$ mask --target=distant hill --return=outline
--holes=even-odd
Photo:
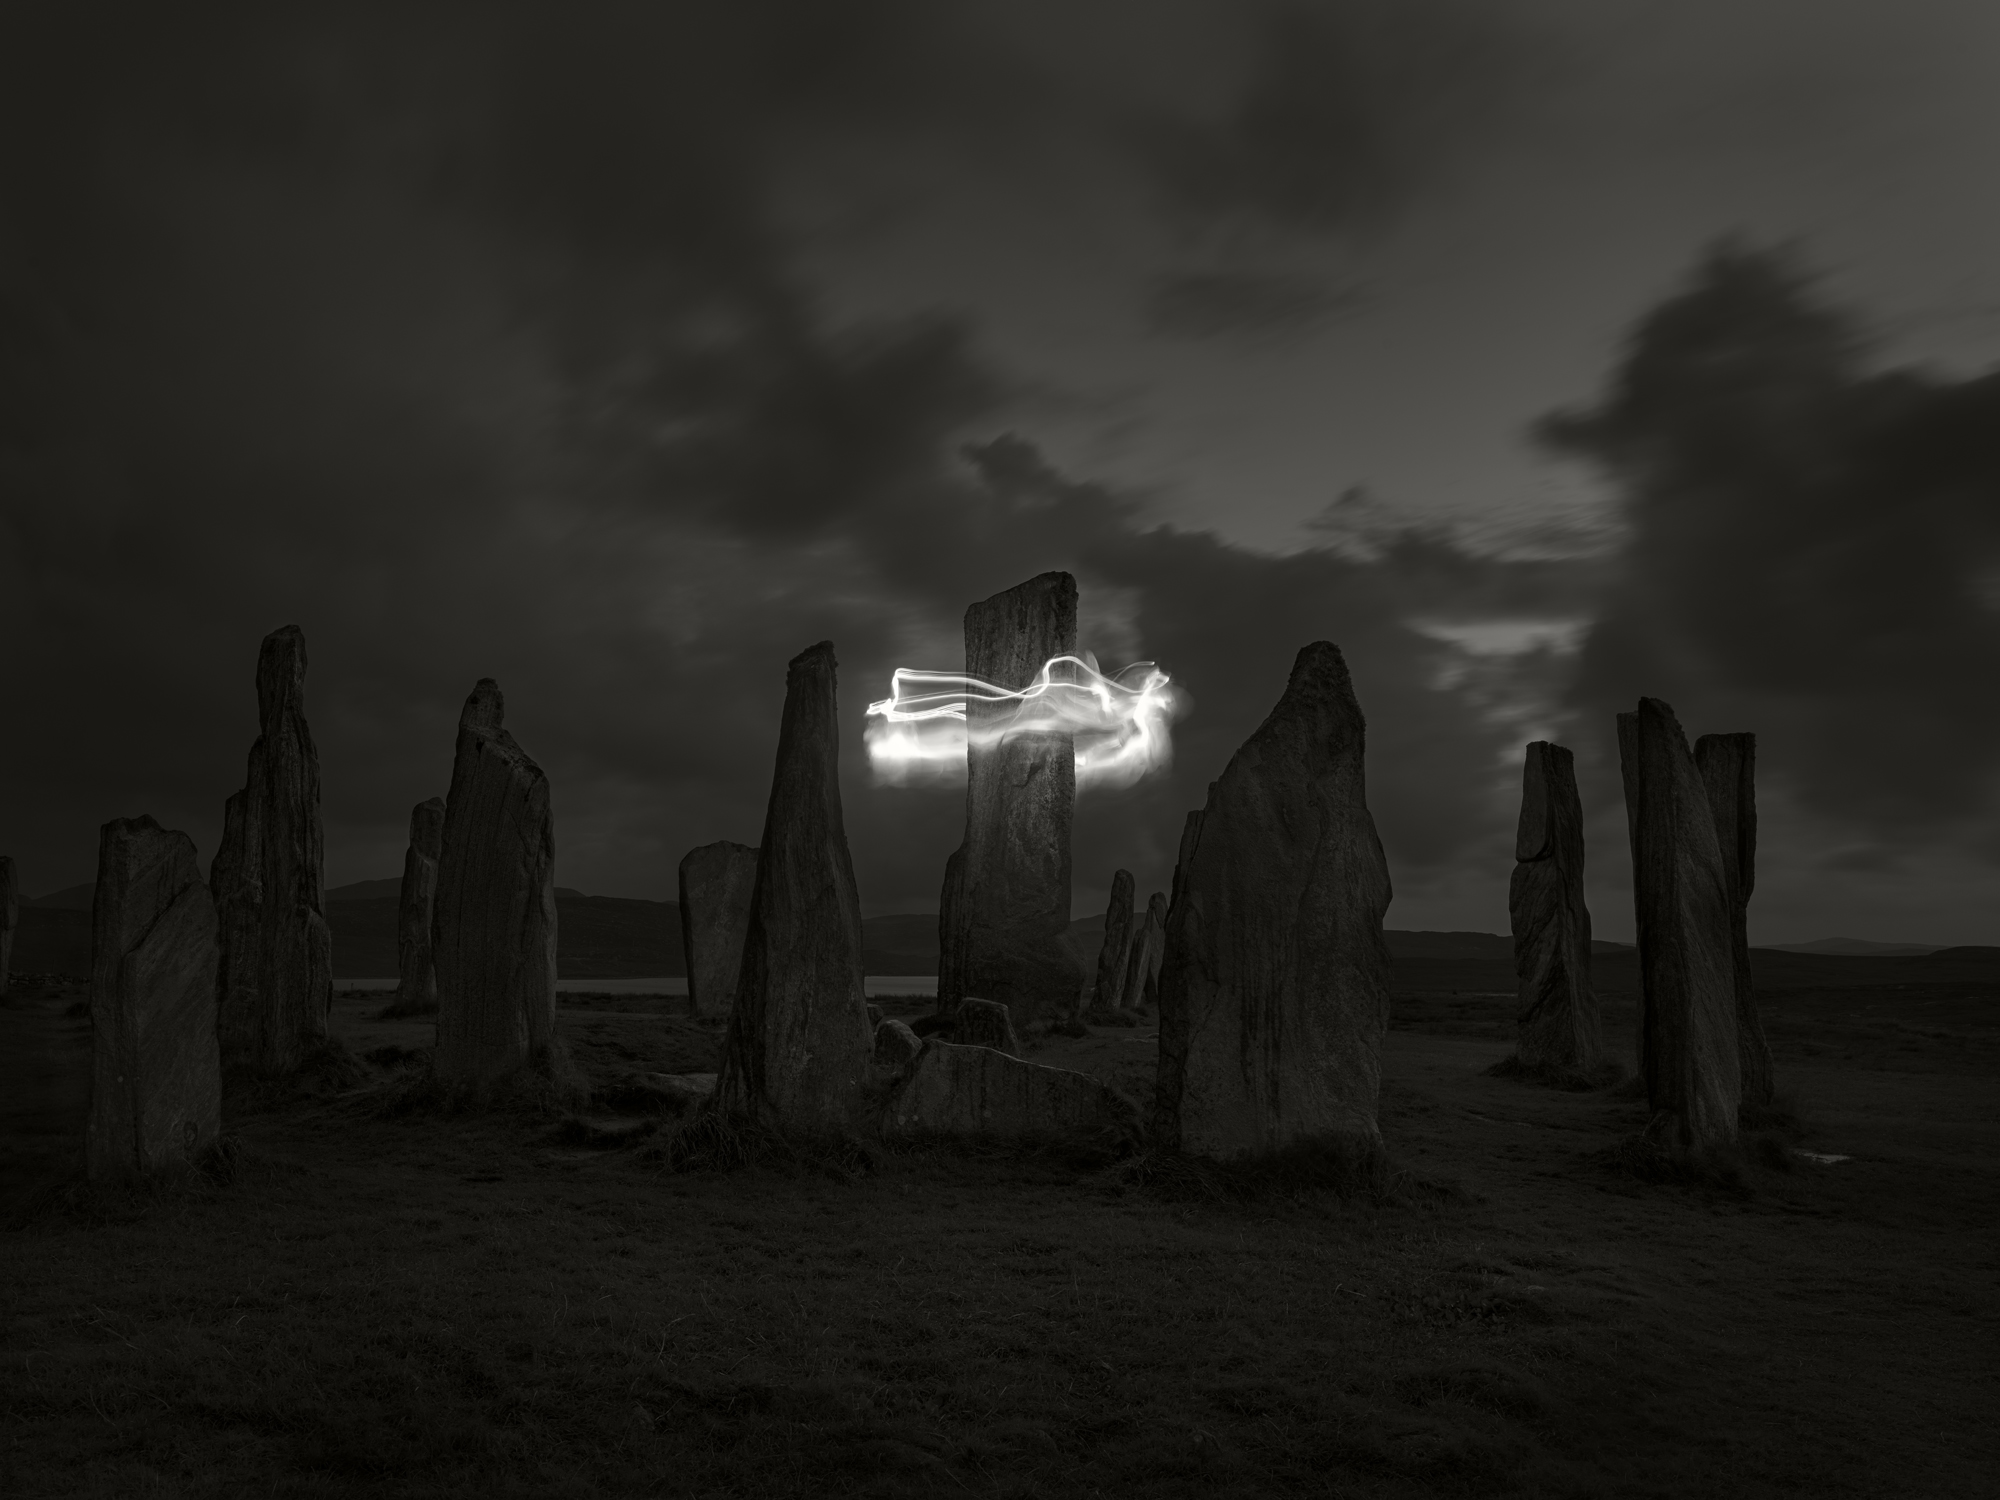
[[[1827,938],[1805,943],[1766,945],[1773,951],[1813,954],[1828,954],[1858,956],[1904,957],[1926,955],[1940,951],[1945,945],[1881,943],[1865,940],[1841,938]]]
[[[89,911],[93,905],[95,887],[94,882],[66,888],[42,897],[26,899],[22,902],[23,906],[41,909],[74,910]]]
[[[328,902],[385,897],[399,898],[401,893],[401,876],[357,882],[324,891]],[[563,887],[556,887],[555,894],[559,897],[581,897],[584,893]]]

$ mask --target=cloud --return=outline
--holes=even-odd
[[[1355,289],[1335,291],[1303,276],[1264,272],[1186,272],[1157,278],[1146,302],[1145,319],[1149,331],[1160,336],[1198,340],[1231,336],[1280,340],[1302,336],[1361,301]]]

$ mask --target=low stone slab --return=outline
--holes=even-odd
[[[679,904],[691,1010],[695,1016],[727,1016],[733,1006],[748,926],[758,860],[758,848],[722,841],[694,848],[682,859],[678,871]]]
[[[968,996],[962,1002],[952,1024],[952,1038],[956,1044],[988,1047],[1019,1058],[1022,1049],[1007,1007],[997,1002]]]
[[[1140,1128],[1139,1110],[1132,1101],[1099,1080],[1077,1072],[1032,1063],[989,1048],[944,1042],[930,1037],[885,1106],[882,1133],[893,1140],[953,1135],[1002,1140],[1026,1140],[1115,1132],[1136,1138]]]

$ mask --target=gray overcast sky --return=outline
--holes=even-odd
[[[1098,905],[1117,865],[1162,888],[1182,814],[1275,699],[1296,647],[1321,635],[1343,645],[1370,718],[1370,794],[1398,885],[1391,926],[1502,929],[1520,743],[1553,734],[1584,755],[1598,931],[1630,934],[1623,830],[1603,733],[1640,691],[1669,697],[1690,731],[1758,730],[1765,822],[1753,935],[2000,942],[2000,728],[1985,705],[2000,652],[2000,461],[1987,443],[2000,324],[2000,8],[1977,2],[965,3],[659,5],[12,6],[0,33],[0,615],[13,661],[0,754],[0,838],[34,891],[88,880],[101,821],[147,810],[211,848],[253,732],[256,641],[289,619],[307,630],[333,884],[395,872],[409,804],[443,789],[457,707],[478,675],[501,679],[513,729],[554,779],[561,881],[593,892],[666,897],[692,843],[758,835],[786,657],[824,636],[840,651],[848,823],[868,910],[932,907],[961,799],[869,785],[859,715],[896,665],[955,666],[964,605],[1050,566],[1078,572],[1088,644],[1109,662],[1157,657],[1193,695],[1172,773],[1080,807],[1077,911]],[[1542,444],[1529,434],[1554,409],[1598,415]]]

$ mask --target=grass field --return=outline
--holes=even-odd
[[[669,1174],[643,1148],[590,1149],[619,1123],[387,1113],[397,1050],[428,1045],[427,1022],[371,1020],[384,996],[342,997],[335,1026],[349,1047],[392,1063],[285,1099],[233,1098],[226,1127],[240,1146],[234,1179],[134,1195],[93,1192],[72,1182],[89,1040],[74,988],[44,986],[0,1009],[6,1323],[0,1350],[0,1492],[12,1495],[430,1495],[1989,1495],[1996,1492],[2000,1327],[2000,1035],[1991,985],[1781,991],[1765,1000],[1782,1078],[1807,1124],[1753,1153],[1741,1187],[1647,1184],[1617,1166],[1612,1148],[1641,1123],[1642,1107],[1614,1091],[1563,1093],[1483,1073],[1509,1050],[1504,996],[1404,994],[1386,1052],[1383,1129],[1402,1187],[1387,1203],[1316,1194],[1213,1201],[1135,1183],[1126,1164],[933,1150],[882,1154],[861,1174],[775,1164],[726,1173]],[[570,996],[562,1028],[592,1079],[711,1069],[719,1030],[639,997]],[[1142,1026],[1054,1040],[1035,1056],[1145,1089],[1154,1035]],[[1629,1000],[1614,1000],[1610,1034],[1630,1036]],[[1786,1145],[1849,1159],[1817,1166]]]

